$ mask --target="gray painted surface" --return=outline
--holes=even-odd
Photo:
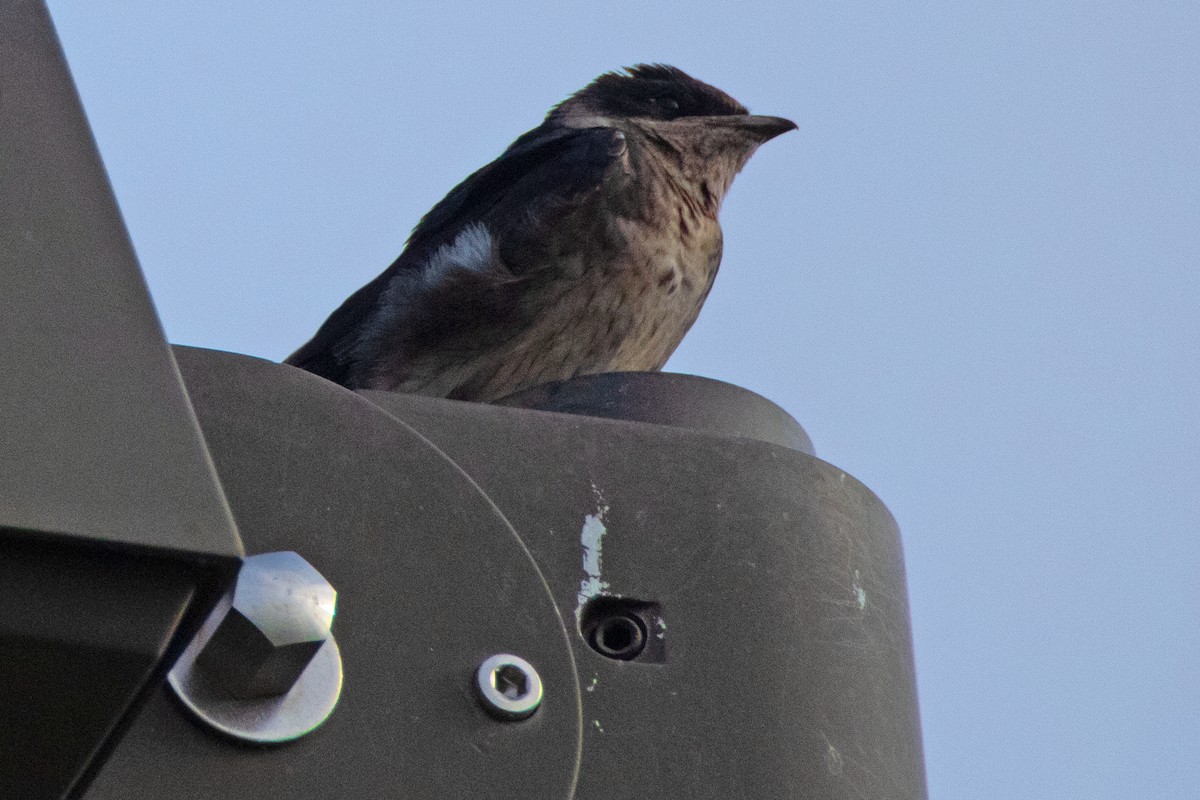
[[[0,420],[5,434],[0,437],[0,527],[119,542],[163,550],[201,551],[211,558],[232,559],[240,555],[234,530],[127,235],[44,5],[32,0],[8,0],[0,5],[0,302],[4,303],[0,320]]]
[[[847,474],[803,452],[756,441],[618,421],[374,392],[356,395],[295,369],[241,356],[185,348],[177,353],[210,447],[250,551],[296,549],[325,575],[340,593],[334,631],[346,661],[343,700],[324,727],[290,745],[268,749],[241,747],[193,724],[165,691],[156,694],[89,793],[88,798],[328,797],[834,798],[926,796],[899,534],[876,496]],[[616,595],[659,604],[662,660],[613,661],[593,651],[578,630],[576,613],[592,595]],[[473,672],[484,656],[512,652],[534,664],[546,686],[541,708],[525,722],[504,722],[487,715],[470,689]]]
[[[0,714],[0,797],[57,798],[72,785],[85,783],[89,761],[116,739],[146,688],[160,676],[175,636],[186,637],[239,563],[240,543],[144,283],[46,10],[41,2],[6,0],[0,4]]]

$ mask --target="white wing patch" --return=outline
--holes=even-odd
[[[374,309],[362,326],[358,336],[344,343],[334,351],[338,359],[373,362],[377,359],[383,344],[414,306],[421,304],[422,295],[438,285],[456,272],[465,271],[476,273],[495,272],[496,266],[493,236],[484,224],[476,222],[464,227],[452,242],[441,247],[432,254],[420,270],[405,269],[398,272],[388,283]],[[455,384],[445,388],[443,394],[454,388]],[[441,375],[442,383],[452,376]]]
[[[429,257],[424,270],[423,278],[427,284],[436,285],[448,274],[458,270],[481,272],[489,270],[493,261],[493,239],[486,226],[480,223],[472,223],[464,228],[451,243],[442,246]]]

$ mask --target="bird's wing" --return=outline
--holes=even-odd
[[[625,152],[625,136],[614,128],[578,128],[535,129],[518,138],[499,158],[474,173],[457,186],[421,220],[410,237],[405,255],[414,254],[421,263],[435,250],[451,242],[466,225],[482,222],[500,242],[508,237],[537,238],[584,198],[600,188],[610,170]],[[511,264],[510,268],[519,272],[525,265]]]
[[[599,189],[626,152],[623,134],[610,128],[552,129],[537,128],[518,138],[501,156],[465,179],[423,217],[412,233],[403,252],[388,269],[348,298],[325,322],[310,341],[286,359],[288,363],[355,389],[368,365],[358,363],[373,356],[363,348],[364,336],[377,336],[384,321],[395,325],[419,309],[381,308],[381,301],[398,306],[419,298],[398,290],[407,284],[437,289],[416,279],[430,268],[431,257],[456,243],[465,230],[482,225],[497,253],[521,252],[514,244],[540,240],[558,221]],[[471,309],[463,308],[459,314],[437,315],[441,321],[421,334],[426,339],[440,328],[449,330],[457,316],[470,325]],[[533,266],[505,258],[509,281]],[[468,299],[473,293],[465,286],[461,294]],[[438,320],[426,319],[424,327]]]

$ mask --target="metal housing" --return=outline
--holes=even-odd
[[[252,552],[294,548],[321,569],[338,591],[340,611],[335,633],[347,664],[344,697],[325,727],[281,750],[245,749],[202,730],[184,717],[166,692],[158,692],[87,797],[91,800],[124,798],[136,786],[156,797],[348,796],[630,798],[923,797],[924,781],[900,543],[893,520],[875,496],[850,475],[806,453],[765,442],[663,426],[374,392],[352,393],[293,368],[231,354],[180,348],[176,353],[236,517]],[[662,617],[651,632],[666,654],[661,660],[605,658],[587,643],[578,616],[592,595],[626,597],[657,605]],[[482,659],[503,651],[535,664],[545,691],[538,713],[521,722],[501,722],[481,708],[471,683]],[[684,396],[693,378],[657,375]]]

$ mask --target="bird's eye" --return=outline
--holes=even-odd
[[[657,115],[661,115],[668,116],[676,114],[679,110],[679,103],[675,99],[668,97],[650,97],[648,101],[653,111]]]

